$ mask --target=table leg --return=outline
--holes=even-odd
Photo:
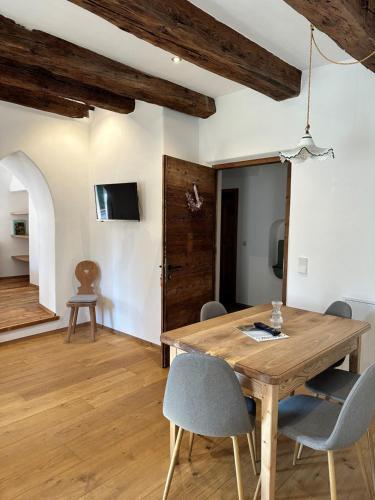
[[[275,496],[276,462],[277,439],[278,421],[278,393],[279,389],[277,385],[265,385],[262,401],[261,443],[261,500],[274,500]]]
[[[360,368],[361,348],[361,338],[360,336],[357,340],[357,349],[350,354],[349,359],[349,371],[353,373],[360,373]]]

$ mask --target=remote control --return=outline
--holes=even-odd
[[[273,328],[261,322],[255,322],[254,325],[257,329],[263,330],[269,333],[274,336],[276,336],[280,335],[281,331]]]

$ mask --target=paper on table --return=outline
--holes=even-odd
[[[279,340],[284,339],[290,337],[284,333],[280,333],[278,336],[274,336],[266,331],[258,329],[252,324],[247,325],[242,325],[237,328],[243,332],[243,333],[257,342],[262,342],[266,341]]]

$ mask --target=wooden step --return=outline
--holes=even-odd
[[[29,255],[15,255],[17,256],[12,256],[12,259],[22,262],[27,263],[29,263]]]

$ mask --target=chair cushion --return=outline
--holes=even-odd
[[[315,450],[328,450],[326,443],[332,432],[342,407],[340,405],[310,396],[302,395],[297,395],[284,400],[279,403],[279,432],[288,437]]]
[[[315,393],[324,395],[329,397],[331,399],[343,403],[360,376],[359,374],[352,373],[345,370],[329,368],[306,383],[306,387],[311,391]]]
[[[97,295],[89,294],[91,295],[76,295],[70,298],[69,302],[79,303],[82,302],[93,302],[97,301]]]

